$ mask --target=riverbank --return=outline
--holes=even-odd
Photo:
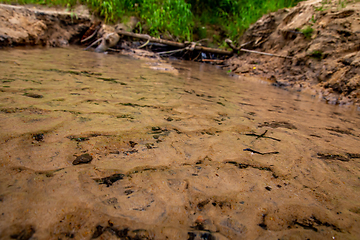
[[[38,45],[56,47],[66,46],[70,44],[77,44],[82,36],[91,25],[91,17],[88,10],[81,5],[72,12],[67,12],[65,8],[58,9],[54,8],[47,8],[39,6],[17,6],[2,4],[0,4],[0,47]]]
[[[328,1],[312,0],[300,3],[292,9],[284,9],[265,15],[248,29],[239,41],[246,49],[286,56],[288,58],[280,58],[249,53],[240,52],[225,61],[225,68],[230,72],[240,75],[248,75],[267,79],[275,86],[309,92],[314,95],[319,95],[331,104],[353,104],[360,105],[360,55],[359,51],[360,23],[358,11],[360,7],[360,2],[354,3],[341,4],[337,1]],[[24,45],[39,45],[61,47],[71,44],[79,44],[80,40],[91,26],[96,21],[85,7],[81,6],[68,13],[65,9],[50,9],[42,7],[1,5],[0,4],[0,27],[0,47]],[[119,28],[131,30],[136,26],[137,21],[135,17],[128,25],[120,24],[113,26],[104,25],[94,38],[99,38],[106,33],[112,32]],[[121,46],[122,54],[160,58],[155,54],[139,49],[134,50],[132,44],[126,42]]]
[[[249,28],[242,37],[242,44],[249,43],[243,48],[291,57],[289,58],[281,58],[245,53],[230,58],[226,63],[231,72],[241,75],[247,75],[258,76],[269,79],[275,86],[287,88],[294,88],[300,91],[306,91],[320,95],[330,104],[360,104],[360,20],[359,15],[360,3],[358,2],[340,5],[338,1],[328,1],[313,0],[302,2],[292,9],[284,9],[264,16]]]

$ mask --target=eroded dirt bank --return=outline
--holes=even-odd
[[[360,105],[360,19],[359,14],[360,2],[343,4],[338,1],[328,1],[312,0],[299,3],[299,5],[291,9],[284,9],[264,16],[251,27],[242,38],[241,44],[249,42],[244,48],[294,57],[291,59],[286,59],[246,53],[232,58],[226,62],[234,73],[261,76],[271,79],[275,85],[283,87],[294,87],[300,90],[309,89],[320,94],[332,104],[354,102]]]
[[[81,6],[76,9],[72,12],[66,12],[65,9],[60,10],[56,9],[26,6],[16,6],[0,4],[0,46],[38,45],[51,46],[56,47],[69,45],[71,43],[76,43],[90,26],[91,24],[91,19],[88,11]]]

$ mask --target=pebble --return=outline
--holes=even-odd
[[[91,162],[93,158],[90,154],[86,153],[76,157],[77,158],[73,161],[73,165],[76,165],[89,163]]]

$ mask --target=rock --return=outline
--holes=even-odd
[[[76,165],[90,163],[93,159],[93,157],[89,154],[87,153],[82,155],[75,157],[77,158],[73,161],[73,165]]]

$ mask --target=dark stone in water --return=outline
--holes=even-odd
[[[100,184],[106,184],[108,188],[110,186],[117,181],[123,179],[125,175],[123,174],[113,174],[113,175],[106,177],[98,179],[93,179]]]
[[[326,153],[317,153],[318,158],[326,160],[337,160],[341,161],[346,162],[350,161],[349,158],[346,157],[338,154]]]
[[[17,233],[10,235],[11,240],[12,239],[23,240],[27,240],[31,239],[34,233],[35,233],[35,229],[31,226],[26,226],[23,230],[18,233]]]
[[[346,155],[350,158],[360,158],[360,153],[346,153]]]
[[[152,127],[152,131],[161,131],[161,128],[159,127]]]
[[[37,141],[43,141],[44,137],[44,134],[40,133],[41,134],[34,134],[32,138]]]
[[[138,144],[138,143],[131,141],[129,141],[130,146],[133,148],[136,147],[134,146]]]
[[[112,227],[111,230],[113,230],[115,232],[116,236],[123,239],[123,238],[125,239],[129,239],[128,236],[129,229],[128,228],[120,229],[119,229]],[[140,237],[139,239],[141,239]]]
[[[74,140],[78,142],[88,141],[90,139],[87,137],[70,137],[71,140]]]
[[[91,162],[93,158],[90,154],[86,153],[86,154],[81,155],[76,158],[73,162],[73,165],[85,164]]]
[[[188,240],[194,240],[198,239],[205,240],[216,240],[216,236],[215,238],[209,231],[205,230],[201,231],[200,229],[200,231],[196,231],[188,232]]]
[[[128,189],[130,190],[126,190],[124,193],[127,195],[129,195],[133,193],[135,191]]]
[[[265,219],[267,215],[268,214],[263,214],[262,217],[262,222],[259,224],[257,225],[260,226],[262,229],[267,230],[267,225],[265,223]]]
[[[100,237],[106,229],[107,228],[102,227],[104,226],[98,225],[97,224],[96,229],[93,234],[92,239],[94,239]]]
[[[131,154],[136,153],[139,151],[137,149],[133,149],[129,151],[126,151],[122,152],[126,155],[130,155]]]
[[[43,98],[43,95],[31,93],[26,93],[23,95],[29,97],[34,98]]]

